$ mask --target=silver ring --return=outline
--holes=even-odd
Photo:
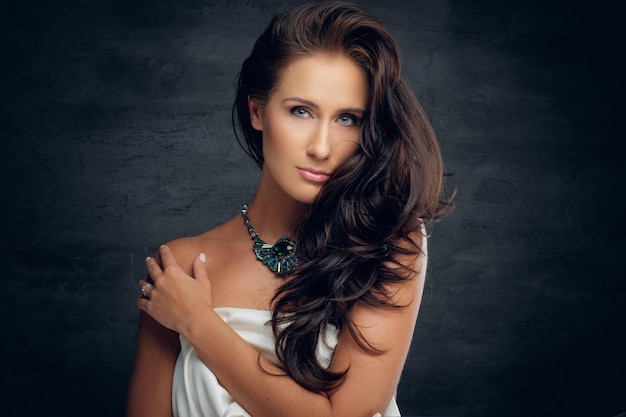
[[[145,283],[141,288],[141,292],[144,298],[149,299],[149,296],[147,290],[152,287],[152,284],[148,283]]]

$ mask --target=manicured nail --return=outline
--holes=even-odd
[[[150,260],[151,259],[153,258],[149,256],[147,257],[146,258],[146,262]]]
[[[161,245],[160,248],[162,248],[166,245]]]
[[[201,261],[201,262],[206,263],[206,257],[204,253],[200,253],[199,257]]]

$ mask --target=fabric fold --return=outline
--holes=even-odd
[[[181,349],[175,366],[172,393],[172,404],[175,417],[251,417],[248,413],[238,404],[230,394],[219,382],[211,370],[203,363],[190,343],[181,334],[180,339]],[[217,314],[242,338],[260,351],[262,355],[273,363],[278,364],[278,359],[275,353],[275,341],[271,327],[268,323],[271,318],[271,311],[240,308],[224,307],[214,309]],[[325,333],[320,338],[317,351],[319,361],[324,366],[329,366],[335,348],[338,340],[338,330],[333,326],[328,326]],[[388,416],[399,416],[400,414],[394,398],[383,415]]]

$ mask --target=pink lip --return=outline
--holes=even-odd
[[[311,168],[303,168],[297,167],[298,170],[301,176],[310,181],[320,183],[326,182],[331,175],[324,171]]]

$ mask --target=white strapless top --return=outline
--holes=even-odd
[[[173,380],[172,401],[174,417],[251,417],[219,383],[216,377],[212,372],[200,359],[191,345],[181,334],[180,338],[181,348],[175,367]],[[271,311],[225,307],[214,309],[217,314],[241,337],[261,352],[263,356],[277,365],[278,361],[275,352],[275,341],[271,327],[266,324],[271,318]],[[330,325],[327,332],[320,340],[317,352],[321,364],[329,367],[338,338],[338,330]],[[400,412],[393,397],[383,416],[399,416]]]

